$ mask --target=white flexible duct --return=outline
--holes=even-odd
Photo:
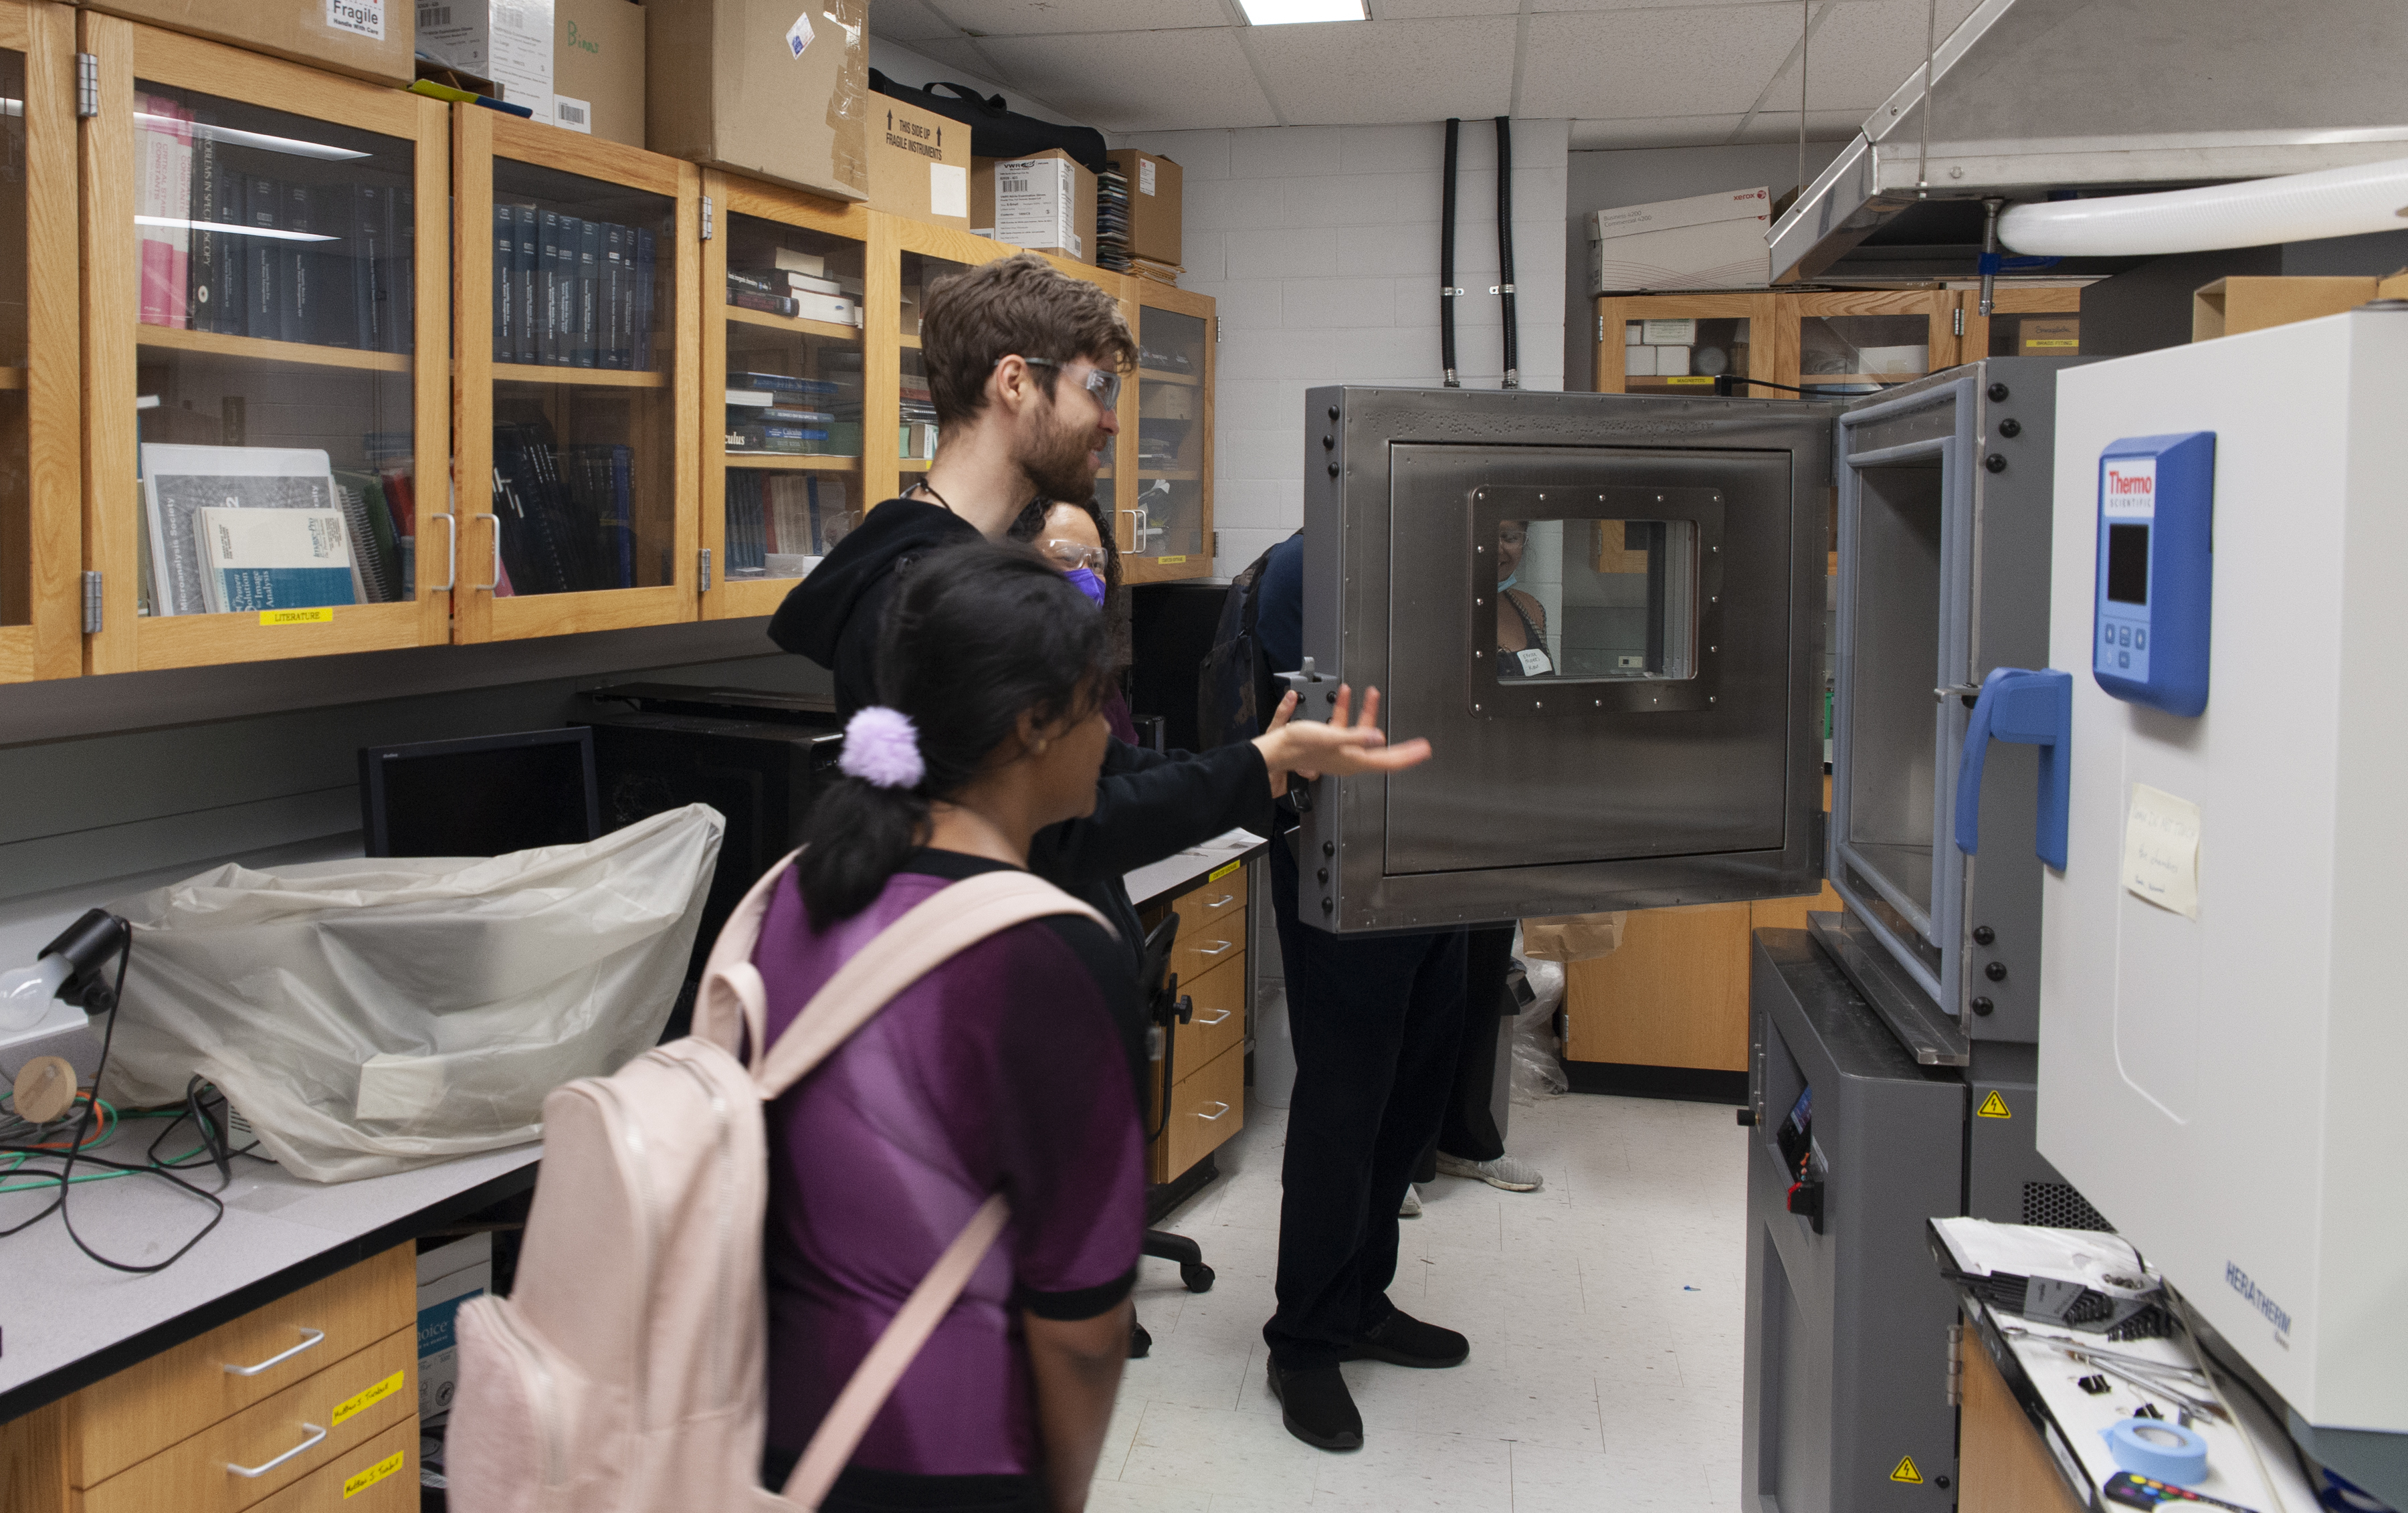
[[[2019,205],[2008,209],[1999,221],[1999,236],[2007,249],[2021,254],[2068,256],[2152,255],[2267,245],[2408,228],[2408,160],[2398,160],[2173,192]]]

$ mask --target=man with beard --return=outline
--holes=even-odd
[[[1116,405],[1123,376],[1135,363],[1135,345],[1116,301],[1099,287],[1064,276],[1034,253],[1022,253],[934,281],[923,301],[921,348],[938,422],[939,450],[927,473],[899,498],[878,505],[788,596],[769,626],[773,641],[834,671],[840,715],[878,703],[875,656],[896,578],[917,558],[952,543],[1002,538],[1031,500],[1087,500],[1118,428]],[[1292,770],[1310,776],[1403,769],[1427,757],[1426,742],[1387,747],[1376,724],[1377,694],[1370,692],[1357,722],[1289,721],[1293,699],[1260,737],[1199,754],[1149,752],[1115,739],[1108,749],[1094,813],[1039,833],[1030,849],[1029,869],[1102,911],[1134,954],[1142,938],[1121,876],[1240,825],[1268,835],[1273,798]]]

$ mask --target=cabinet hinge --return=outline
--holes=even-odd
[[[1605,339],[1605,321],[1601,312],[1596,317],[1596,341],[1598,345],[1602,345]]]
[[[700,549],[698,552],[698,592],[708,592],[711,586],[712,554],[710,549]]]
[[[104,575],[96,570],[82,573],[82,630],[85,635],[98,635],[103,629],[104,589]]]
[[[1223,340],[1222,332],[1221,317],[1216,314],[1214,318],[1214,338],[1216,345]]]
[[[1947,1359],[1944,1387],[1944,1406],[1954,1408],[1961,1405],[1962,1392],[1963,1354],[1965,1344],[1963,1323],[1951,1323],[1948,1329]]]
[[[99,93],[98,60],[95,54],[79,51],[76,55],[77,83],[77,115],[79,119],[89,119],[99,115]]]
[[[1220,552],[1220,531],[1216,528],[1212,533],[1212,556],[1217,559]]]
[[[1963,308],[1959,307],[1953,311],[1954,335],[1960,337],[1965,335],[1965,321]]]
[[[714,238],[714,204],[711,196],[706,195],[701,197],[700,230],[700,240],[707,241]]]

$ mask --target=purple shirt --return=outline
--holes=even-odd
[[[767,1445],[799,1451],[893,1315],[991,1192],[1006,1192],[1013,1212],[1005,1233],[877,1416],[853,1461],[856,1467],[924,1475],[1032,1475],[1043,1463],[1020,1310],[1065,1320],[1089,1319],[1117,1305],[1132,1286],[1143,1227],[1143,1150],[1136,1093],[1138,993],[1126,947],[1084,918],[1055,918],[1015,926],[965,950],[900,994],[833,1056],[769,1106],[770,1179],[765,1252],[769,1311]],[[888,923],[949,883],[1003,865],[957,853],[920,849],[866,910],[823,933],[810,926],[792,871],[774,890],[753,957],[767,986],[768,1034],[780,1035],[824,981]]]

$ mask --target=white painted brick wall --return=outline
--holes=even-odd
[[[1369,382],[1437,386],[1441,380],[1437,290],[1444,128],[1435,123],[1393,126],[1269,128],[1145,134],[1115,140],[1174,158],[1183,168],[1183,287],[1214,296],[1222,322],[1217,372],[1214,494],[1220,575],[1233,574],[1301,523],[1305,391],[1319,384]],[[1521,381],[1525,388],[1559,391],[1564,385],[1568,125],[1555,120],[1513,122],[1513,214]],[[1497,280],[1495,133],[1488,121],[1463,122],[1457,187],[1456,283],[1474,292],[1456,302],[1458,370],[1468,387],[1497,388],[1502,378],[1500,301],[1486,292]]]

